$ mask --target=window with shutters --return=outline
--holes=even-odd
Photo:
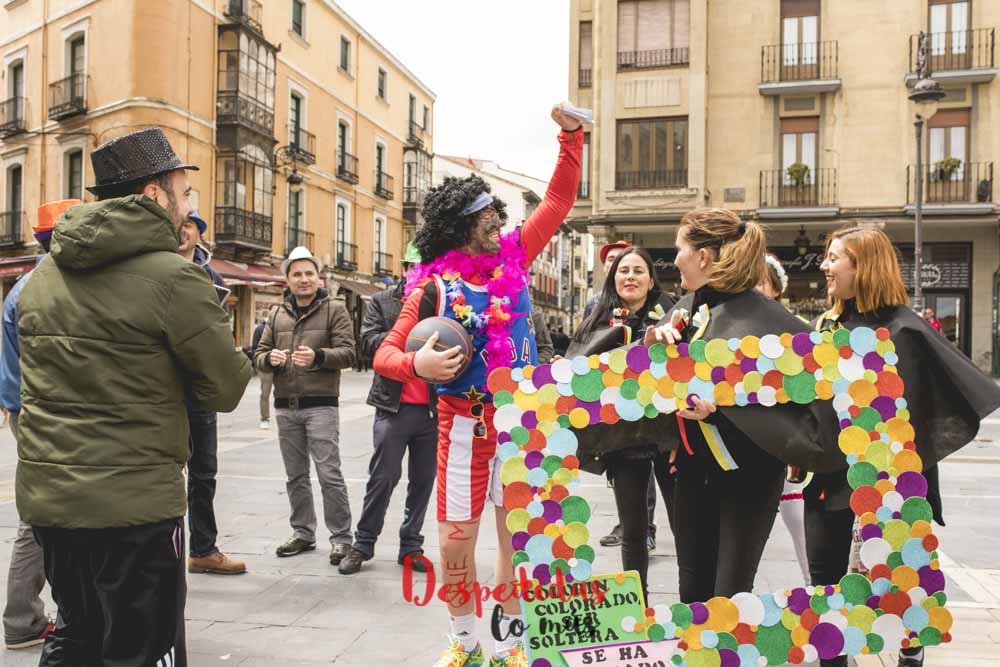
[[[930,0],[929,10],[930,56],[930,70],[964,69],[969,67],[969,2],[965,0],[952,1],[938,0]]]
[[[339,65],[340,69],[349,74],[351,70],[351,60],[350,56],[351,50],[351,40],[344,36],[341,37],[340,52],[340,58]]]
[[[687,156],[688,118],[655,118],[617,121],[616,189],[621,190],[687,187]]]
[[[927,172],[927,202],[938,202],[964,200],[969,196],[970,174],[977,170],[978,165],[969,165],[970,110],[966,109],[939,110],[928,122]]]
[[[65,199],[83,199],[83,154],[82,150],[74,150],[67,153],[64,158],[65,188]]]
[[[379,68],[377,78],[377,97],[384,101],[387,99],[387,73],[383,68]]]
[[[782,80],[803,80],[817,78],[818,68],[819,21],[820,5],[819,0],[782,0]]]
[[[806,118],[792,118],[782,119],[782,167],[785,185],[802,184],[810,184],[814,181],[817,165],[817,141],[819,120],[817,116]],[[792,165],[805,165],[806,170],[804,178],[796,178],[795,174],[802,169],[791,169]]]
[[[579,88],[587,88],[592,86],[593,48],[592,21],[585,21],[579,23]]]
[[[618,4],[618,70],[628,69],[658,67],[687,64],[689,60],[690,0],[620,0]]]
[[[292,0],[292,15],[291,28],[293,32],[301,37],[305,37],[304,33],[305,29],[304,24],[305,4],[303,0]]]

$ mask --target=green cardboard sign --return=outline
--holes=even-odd
[[[636,571],[594,576],[583,587],[579,581],[564,585],[562,595],[549,596],[545,599],[522,600],[522,608],[527,626],[525,642],[530,664],[546,664],[538,660],[547,660],[552,667],[569,667],[559,651],[570,649],[646,640],[645,607],[640,578]],[[634,631],[638,623],[642,630]]]

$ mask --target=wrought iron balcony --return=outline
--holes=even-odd
[[[270,252],[272,248],[272,217],[235,207],[220,206],[215,208],[215,243],[221,245],[233,245],[251,248],[260,251]]]
[[[680,47],[679,48],[633,51],[618,51],[617,56],[617,67],[618,71],[676,66],[689,64],[689,47]]]
[[[227,91],[219,90],[217,97],[217,121],[218,125],[235,124],[241,124],[246,125],[265,135],[272,135],[274,127],[274,110],[270,109],[262,102],[235,91]]]
[[[393,255],[382,252],[376,250],[373,254],[373,273],[376,275],[385,276],[389,276],[393,275]]]
[[[931,33],[927,35],[928,43],[927,64],[929,72],[956,72],[966,70],[995,70],[997,66],[995,55],[995,28],[984,28],[982,29]],[[911,35],[909,41],[909,72],[915,76],[918,68],[919,35]]]
[[[22,97],[14,97],[0,102],[0,139],[5,139],[9,137],[25,131],[25,119],[27,98]]]
[[[767,94],[832,92],[840,87],[839,70],[839,48],[837,40],[824,42],[787,44],[762,46],[761,55],[761,76],[760,93]]]
[[[588,88],[592,87],[592,69],[580,69],[578,79],[580,88]]]
[[[394,180],[392,176],[385,172],[379,171],[375,171],[375,193],[376,195],[386,199],[391,200],[394,194],[393,190],[394,184]]]
[[[347,271],[357,271],[357,255],[358,247],[356,244],[346,243],[342,241],[336,241],[336,268]]]
[[[616,172],[616,190],[634,190],[680,188],[687,187],[687,170],[642,170],[638,171],[623,171]]]
[[[343,151],[338,152],[337,173],[337,177],[352,184],[358,184],[358,161],[357,157]]]
[[[23,245],[23,240],[21,232],[22,221],[24,217],[24,211],[8,211],[0,213],[0,247],[11,247]]]
[[[246,25],[258,33],[262,33],[262,27],[263,7],[262,2],[255,0],[229,0],[225,13],[227,17],[240,22]]]
[[[296,161],[308,165],[316,163],[316,136],[299,126],[289,125],[288,128],[289,142],[288,146],[291,156]]]
[[[925,204],[986,204],[994,202],[994,166],[992,162],[961,163],[954,169],[943,169],[940,163],[924,167],[923,199]],[[916,167],[910,164],[907,169],[907,203],[915,204]]]
[[[590,192],[589,183],[587,180],[581,179],[578,188],[577,199],[581,200],[585,200],[590,199]]]
[[[301,246],[306,247],[311,253],[314,252],[314,240],[315,234],[300,228],[290,226],[286,226],[286,255],[291,253],[294,248]]]
[[[409,132],[408,143],[411,145],[419,148],[423,146],[426,133],[426,128],[412,120],[409,123]]]
[[[832,207],[837,205],[837,169],[819,169],[808,171],[794,179],[785,169],[761,171],[759,187],[760,208],[795,208]]]
[[[85,113],[87,109],[86,101],[87,93],[88,75],[81,73],[77,73],[58,81],[51,83],[49,87],[50,95],[50,100],[48,116],[50,120],[58,120]]]

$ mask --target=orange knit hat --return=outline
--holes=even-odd
[[[40,206],[37,211],[37,223],[33,228],[33,232],[36,234],[47,232],[51,232],[58,220],[65,211],[71,207],[83,203],[78,199],[67,199],[56,201],[48,202]]]

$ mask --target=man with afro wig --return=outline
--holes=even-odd
[[[425,221],[414,241],[423,261],[409,273],[408,294],[401,315],[374,357],[375,372],[404,383],[404,392],[420,386],[423,379],[436,385],[439,419],[437,502],[442,582],[469,591],[476,580],[475,549],[480,521],[487,497],[493,502],[499,545],[495,583],[514,587],[513,548],[503,505],[493,399],[486,384],[489,373],[499,368],[514,369],[537,363],[528,284],[528,268],[556,232],[573,206],[580,177],[583,134],[580,123],[556,106],[550,116],[560,126],[558,162],[543,201],[521,228],[502,234],[505,206],[491,195],[489,186],[480,177],[449,178],[428,193],[422,210]],[[481,667],[485,662],[477,634],[474,600],[453,596],[449,602],[451,644],[433,667]],[[465,372],[455,376],[461,360],[458,347],[441,352],[433,350],[436,334],[417,352],[405,352],[405,341],[418,320],[441,315],[463,323],[473,340],[476,353]],[[500,622],[501,640],[495,642],[491,667],[527,667],[520,630],[524,627],[517,596],[503,603],[504,614]]]

